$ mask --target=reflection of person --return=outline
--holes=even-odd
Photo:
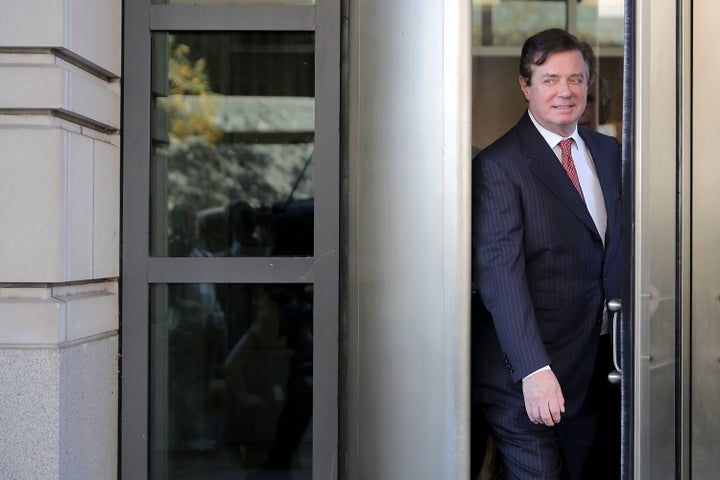
[[[603,77],[599,77],[598,82],[598,95],[599,99],[598,112],[598,122],[596,130],[601,133],[618,138],[620,138],[620,133],[619,122],[610,121],[611,99],[608,87],[608,82]]]
[[[208,413],[210,408],[210,385],[213,375],[212,368],[222,348],[225,331],[225,322],[216,295],[215,285],[210,283],[171,283],[167,285],[168,297],[167,332],[168,387],[171,400],[168,406],[170,438],[175,449],[193,451],[205,451],[215,447],[217,432]],[[203,248],[202,233],[192,209],[180,206],[171,212],[171,223],[173,230],[168,242],[169,248],[168,253],[174,256],[201,257],[210,256]]]
[[[230,246],[223,254],[229,256],[250,256],[261,253],[255,233],[257,222],[255,211],[249,203],[240,199],[235,199],[228,202],[226,207],[230,236],[229,240]]]
[[[261,470],[251,473],[246,479],[271,479],[276,480],[292,478],[293,462],[312,419],[313,349],[313,312],[312,293],[302,284],[265,287],[258,296],[258,318],[232,349],[225,362],[227,377],[233,391],[245,408],[263,408],[262,396],[254,394],[244,377],[249,358],[259,350],[268,350],[268,345],[263,345],[263,337],[278,335],[285,338],[287,348],[292,350],[288,365],[287,382],[284,390],[286,397],[278,416],[273,441]],[[266,374],[273,374],[269,367],[262,367],[267,369]]]
[[[597,77],[597,82],[592,82],[588,87],[587,99],[585,103],[585,109],[578,120],[578,126],[592,130],[599,131],[600,125],[605,124],[610,116],[610,94],[608,93],[607,82],[603,77]],[[587,42],[582,42],[583,49],[587,52],[589,59],[590,77],[595,79],[595,53],[591,45]]]
[[[620,144],[614,139],[576,126],[585,106],[588,85],[591,81],[588,54],[575,37],[560,29],[549,29],[530,37],[523,46],[520,64],[520,86],[528,104],[528,110],[511,130],[476,156],[473,167],[473,232],[474,276],[483,308],[473,327],[473,395],[480,405],[503,461],[507,479],[579,479],[594,436],[598,408],[590,391],[602,330],[605,334],[604,309],[607,300],[620,295],[620,239],[621,217],[620,180]],[[562,166],[571,162],[561,153],[560,140],[571,139],[570,150],[577,177],[576,183]]]
[[[312,298],[302,285],[286,286],[286,291],[277,291],[276,297],[283,314],[280,332],[286,336],[288,344],[294,351],[290,359],[287,383],[287,399],[281,411],[276,428],[275,438],[269,452],[264,468],[268,470],[291,470],[293,456],[298,448],[306,431],[310,424],[312,416],[313,353],[313,333]]]
[[[616,128],[614,124],[608,123],[611,109],[611,98],[609,93],[608,84],[604,77],[598,76],[596,82],[589,85],[585,109],[578,121],[578,126],[584,127],[591,130],[598,131],[607,135],[616,136]],[[583,46],[590,55],[590,67],[591,71],[595,69],[595,58],[593,50],[589,43],[583,41]]]
[[[585,128],[607,134],[607,123],[609,118],[610,104],[610,97],[608,91],[607,82],[603,77],[598,77],[597,92],[599,99],[599,104],[594,89],[587,94],[587,105],[585,110],[578,122],[578,125]]]

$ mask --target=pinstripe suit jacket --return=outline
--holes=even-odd
[[[586,396],[595,361],[605,300],[620,296],[621,240],[621,152],[619,142],[614,138],[584,129],[579,132],[590,151],[603,193],[608,219],[604,245],[590,215],[554,153],[525,113],[515,127],[476,156],[473,162],[473,274],[482,305],[473,322],[473,394],[479,401],[523,405],[521,378],[548,363],[559,380],[565,398],[566,416],[576,411]]]

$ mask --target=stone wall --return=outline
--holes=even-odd
[[[0,17],[0,265],[0,436],[0,479],[116,479],[118,460],[119,336],[118,290],[120,238],[120,99],[122,0],[4,0]]]

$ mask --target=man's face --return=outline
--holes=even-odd
[[[550,54],[543,65],[534,66],[530,86],[521,76],[520,81],[521,88],[528,103],[528,108],[540,125],[549,130],[562,136],[569,136],[576,127],[578,120],[585,110],[588,85],[588,72],[581,53],[575,50]]]

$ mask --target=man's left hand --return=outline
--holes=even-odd
[[[541,370],[531,375],[523,380],[522,385],[526,411],[530,420],[534,423],[542,423],[548,426],[552,426],[560,422],[562,413],[564,413],[564,399],[561,388],[554,373],[550,370]]]

